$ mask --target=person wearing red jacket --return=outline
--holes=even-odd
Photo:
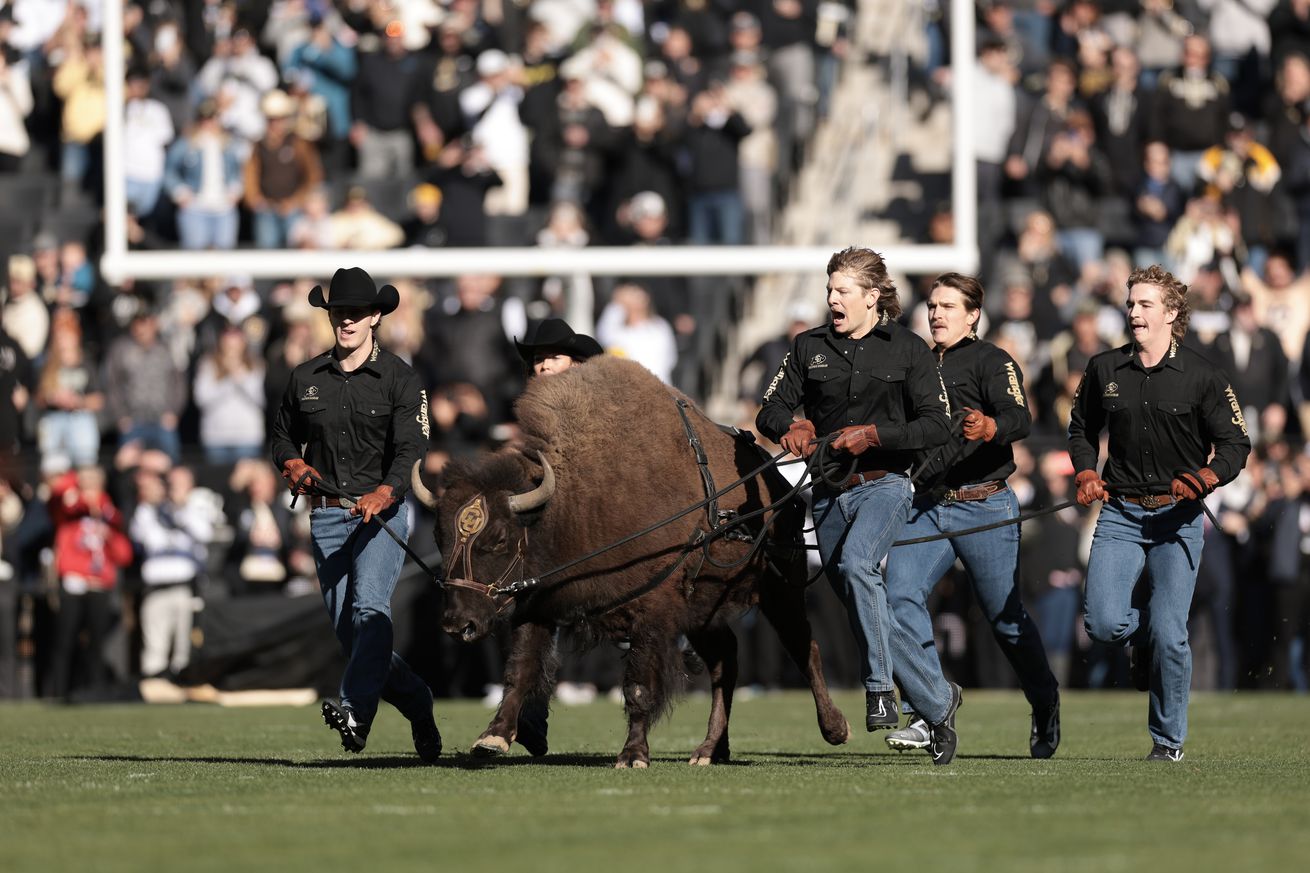
[[[49,510],[54,529],[54,567],[59,583],[59,606],[48,685],[49,696],[64,697],[70,690],[78,639],[84,627],[88,636],[85,664],[86,685],[93,687],[104,682],[107,669],[101,651],[112,625],[116,609],[115,599],[120,568],[129,565],[133,556],[132,546],[123,529],[124,519],[104,490],[105,474],[100,467],[89,466],[62,474],[52,482]]]

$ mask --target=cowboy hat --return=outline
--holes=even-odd
[[[341,268],[336,271],[330,283],[328,296],[324,297],[322,285],[316,285],[308,295],[309,303],[316,307],[328,309],[334,307],[357,307],[374,309],[385,315],[395,310],[399,304],[399,294],[396,288],[388,283],[379,289],[367,272],[360,268]]]
[[[548,318],[529,326],[522,341],[516,339],[515,343],[520,355],[527,364],[532,365],[535,351],[541,349],[551,349],[560,351],[579,361],[602,354],[604,350],[594,338],[588,335],[575,333],[564,320],[557,318]]]

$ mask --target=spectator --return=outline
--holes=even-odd
[[[1268,126],[1268,139],[1269,147],[1280,167],[1291,167],[1301,143],[1302,130],[1310,108],[1310,61],[1302,54],[1289,54],[1282,60],[1275,81],[1275,93],[1269,95],[1262,115]]]
[[[263,460],[237,461],[228,484],[230,491],[237,496],[230,516],[234,533],[234,541],[228,556],[229,575],[233,595],[242,596],[281,593],[288,578],[287,562],[294,537],[292,514],[287,505],[287,494],[273,468]]]
[[[614,155],[615,165],[609,175],[611,199],[599,226],[605,239],[614,244],[629,243],[628,220],[620,214],[626,204],[640,192],[651,191],[658,195],[667,208],[667,233],[670,238],[681,239],[683,223],[681,219],[682,185],[678,176],[677,159],[680,131],[670,128],[664,103],[654,95],[644,94],[637,100],[633,125],[630,130],[620,132]]]
[[[447,245],[454,247],[474,247],[487,245],[488,238],[485,202],[489,191],[502,183],[499,174],[489,166],[484,150],[466,137],[449,142],[440,152],[436,164],[427,174],[427,180],[442,191],[442,211],[448,231]]]
[[[1147,144],[1144,151],[1142,178],[1133,203],[1133,214],[1137,244],[1133,254],[1137,264],[1166,263],[1165,246],[1171,231],[1183,211],[1184,198],[1182,190],[1172,176],[1169,147],[1165,143],[1156,141]]]
[[[484,152],[487,165],[501,179],[500,187],[488,193],[485,205],[487,215],[521,216],[527,208],[529,197],[529,135],[520,118],[519,107],[524,97],[522,89],[513,83],[510,59],[502,52],[491,48],[479,55],[477,62],[479,81],[461,93],[460,104],[465,126],[470,132],[471,141]]]
[[[429,309],[429,322],[425,325],[426,341],[416,367],[434,397],[437,388],[468,384],[479,394],[493,422],[503,422],[509,418],[511,400],[518,395],[522,385],[521,363],[509,337],[524,335],[527,319],[518,300],[507,301],[502,298],[500,277],[493,275],[460,275],[455,282],[455,294],[444,301],[442,306]]]
[[[88,466],[56,476],[50,485],[49,512],[54,528],[54,570],[59,582],[58,608],[46,696],[64,698],[74,687],[74,671],[82,631],[86,632],[86,647],[80,659],[84,664],[84,685],[92,689],[105,685],[109,675],[103,649],[119,609],[117,594],[119,570],[132,562],[132,545],[124,533],[122,516],[105,491],[105,472],[97,466]]]
[[[260,101],[265,93],[277,87],[279,79],[276,64],[261,54],[248,28],[239,24],[232,29],[229,36],[218,36],[215,40],[212,54],[197,75],[195,86],[200,95],[216,101],[224,128],[232,132],[244,157],[245,150],[265,134],[265,119],[260,110]]]
[[[1290,402],[1290,367],[1277,335],[1270,329],[1259,324],[1250,294],[1239,291],[1232,295],[1231,323],[1228,329],[1217,336],[1205,350],[1209,358],[1229,376],[1233,390],[1244,404],[1243,416],[1250,429],[1253,443],[1262,440],[1271,441],[1282,437],[1287,424]]]
[[[1095,130],[1090,116],[1084,109],[1076,109],[1068,113],[1064,126],[1052,139],[1036,174],[1045,192],[1047,210],[1055,221],[1061,251],[1077,268],[1100,259],[1103,253],[1104,239],[1098,225],[1100,199],[1112,193],[1112,176],[1107,159],[1096,149]]]
[[[1248,262],[1257,270],[1262,266],[1268,251],[1283,234],[1276,212],[1273,192],[1281,177],[1281,169],[1270,150],[1256,141],[1244,116],[1233,114],[1225,143],[1212,146],[1203,153],[1197,168],[1198,178],[1206,184],[1205,194],[1231,207],[1240,219],[1242,235],[1247,245]]]
[[[28,255],[12,255],[8,261],[8,283],[7,292],[3,297],[3,329],[19,346],[30,361],[37,362],[43,356],[50,328],[50,317],[46,306],[36,292],[36,270],[34,260]]]
[[[143,641],[139,667],[143,676],[176,679],[190,660],[193,605],[213,531],[207,512],[190,499],[194,483],[190,471],[182,466],[169,470],[167,482],[153,470],[142,468],[136,473],[137,503],[130,522],[129,533],[141,562],[141,577],[144,584],[140,609],[140,620]]]
[[[328,128],[321,146],[325,165],[333,171],[345,170],[347,158],[346,150],[352,125],[351,104],[351,89],[357,70],[355,51],[341,42],[328,19],[312,8],[307,19],[311,29],[308,40],[294,47],[291,51],[284,67],[286,76],[298,76],[311,93],[322,98],[326,104]]]
[[[97,463],[101,438],[99,414],[104,409],[104,398],[96,362],[86,356],[83,349],[81,328],[75,318],[60,319],[51,336],[50,349],[37,384],[35,399],[41,413],[38,425],[38,443],[42,457],[61,456],[69,458],[74,466],[88,466]]]
[[[31,395],[33,379],[31,362],[19,344],[4,330],[0,330],[0,477],[9,472],[18,455],[20,445],[21,427],[20,414],[25,410]],[[3,323],[4,308],[0,308],[0,324]]]
[[[591,202],[593,194],[601,185],[605,174],[605,159],[612,133],[603,113],[589,102],[585,93],[586,83],[580,77],[564,75],[562,88],[553,104],[541,106],[539,116],[529,118],[528,104],[524,103],[523,120],[533,128],[529,168],[530,204],[541,207],[559,199],[583,203]]]
[[[690,237],[693,243],[701,245],[715,244],[738,245],[743,241],[744,225],[740,186],[739,144],[751,131],[742,116],[730,107],[723,83],[715,82],[694,98],[688,119],[687,144],[689,171],[687,182]],[[798,5],[797,0],[785,0]]]
[[[403,27],[397,20],[386,26],[381,50],[360,55],[352,90],[350,140],[357,152],[359,176],[366,179],[401,178],[411,173],[415,165],[412,127],[417,99],[416,90],[419,61],[405,48]]]
[[[164,183],[177,206],[177,228],[182,248],[191,250],[204,249],[228,250],[236,247],[239,225],[237,207],[242,191],[241,159],[235,144],[219,125],[217,104],[205,100],[198,109],[196,122],[190,133],[174,142],[168,151]]]
[[[741,140],[739,147],[740,196],[745,212],[748,243],[756,245],[768,245],[772,237],[771,222],[775,210],[774,195],[774,176],[777,168],[778,148],[775,130],[777,111],[777,94],[766,78],[766,73],[758,55],[750,52],[736,52],[731,56],[730,77],[725,89],[725,96],[728,107],[742,117],[751,132]]]
[[[151,94],[167,108],[174,132],[186,129],[192,121],[194,108],[190,93],[196,76],[196,68],[186,50],[180,34],[180,25],[177,21],[165,19],[159,22],[154,32],[151,47],[146,65],[150,72]]]
[[[329,224],[330,247],[341,249],[366,250],[378,250],[396,247],[404,243],[404,232],[400,227],[377,211],[369,201],[366,190],[360,186],[354,186],[349,189],[344,206],[332,214]]]
[[[171,117],[163,103],[150,97],[151,75],[149,69],[134,66],[127,71],[123,129],[124,168],[126,176],[126,197],[128,206],[140,217],[147,218],[154,212],[163,184],[167,148],[174,138],[174,129]]]
[[[26,61],[10,59],[8,45],[0,37],[0,174],[18,172],[22,161],[31,147],[31,142],[25,121],[33,110],[34,104]],[[10,11],[12,7],[5,7],[5,11]]]
[[[1137,58],[1129,48],[1119,46],[1111,53],[1111,66],[1113,77],[1108,87],[1094,98],[1091,106],[1097,130],[1097,140],[1100,151],[1106,156],[1114,181],[1115,192],[1124,197],[1134,197],[1139,186],[1144,139],[1151,109],[1150,96],[1140,85],[1140,66]]]
[[[109,349],[105,370],[106,406],[118,429],[120,446],[137,442],[164,452],[176,463],[181,452],[177,431],[178,419],[185,401],[184,375],[173,361],[167,349],[159,340],[158,318],[152,310],[142,309],[132,318],[128,334],[117,339]]]
[[[55,72],[52,84],[54,92],[63,102],[61,133],[63,148],[61,160],[61,176],[67,189],[76,190],[81,187],[91,165],[91,144],[103,131],[106,115],[103,57],[98,35],[81,40],[71,32],[64,38],[64,59]]]
[[[440,213],[443,196],[441,189],[429,183],[424,183],[413,189],[409,196],[411,214],[402,225],[404,236],[404,245],[411,247],[439,248],[446,244],[449,233]]]
[[[1204,36],[1190,35],[1184,41],[1181,69],[1162,75],[1155,91],[1149,136],[1164,142],[1172,149],[1172,175],[1185,193],[1190,195],[1195,183],[1197,167],[1205,149],[1224,140],[1231,112],[1230,89],[1227,81],[1210,70],[1210,44]]]
[[[615,288],[610,302],[602,312],[597,322],[597,339],[607,352],[632,359],[644,366],[666,383],[671,383],[677,360],[677,346],[673,331],[668,322],[655,313],[649,294],[641,285],[627,283]]]
[[[1041,194],[1037,174],[1040,162],[1049,151],[1051,142],[1064,126],[1068,113],[1072,109],[1076,82],[1073,64],[1066,59],[1054,59],[1047,68],[1045,93],[1039,99],[1027,101],[1021,105],[1007,152],[1005,171],[1014,195],[1029,200],[1036,200]]]
[[[244,458],[254,458],[262,455],[265,439],[265,366],[252,352],[245,334],[235,323],[221,329],[216,348],[198,363],[193,388],[193,399],[200,413],[200,442],[205,451],[206,462],[216,466],[229,466]]]
[[[1141,87],[1145,90],[1154,90],[1161,75],[1178,67],[1183,57],[1183,40],[1194,31],[1192,23],[1176,11],[1174,0],[1142,0],[1141,14],[1137,17],[1134,49],[1140,60],[1143,70]]]
[[[973,111],[977,136],[975,145],[979,208],[979,249],[988,261],[1003,232],[1004,215],[1001,207],[1004,165],[1008,146],[1014,133],[1017,103],[1016,84],[1018,72],[1006,50],[1006,45],[997,38],[982,43],[975,71]]]
[[[253,213],[255,245],[260,248],[286,248],[290,229],[301,214],[305,200],[322,180],[323,170],[318,154],[312,145],[299,137],[291,130],[289,120],[295,108],[292,99],[284,91],[272,90],[264,96],[261,106],[267,120],[266,134],[253,148],[244,170],[245,202]]]

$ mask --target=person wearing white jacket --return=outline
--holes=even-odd
[[[0,50],[0,173],[18,172],[21,161],[28,152],[31,144],[26,127],[26,119],[33,109],[33,99],[26,62],[10,63],[4,52]]]
[[[131,518],[129,536],[142,559],[141,574],[145,586],[140,613],[143,642],[140,670],[145,677],[179,674],[187,665],[190,655],[190,637],[193,620],[193,587],[204,566],[206,549],[213,536],[212,520],[201,504],[192,499],[193,481],[189,469],[177,468],[170,471],[168,485],[156,471],[143,468],[136,474],[139,502]]]

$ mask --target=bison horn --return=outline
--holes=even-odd
[[[437,506],[437,500],[431,491],[424,485],[419,472],[421,461],[416,461],[413,466],[411,477],[411,488],[416,498],[425,506],[434,510]]]
[[[543,476],[541,484],[531,491],[521,494],[517,494],[509,496],[509,508],[518,514],[539,508],[547,503],[551,498],[555,489],[555,479],[553,471],[543,454],[537,453],[543,469]]]

